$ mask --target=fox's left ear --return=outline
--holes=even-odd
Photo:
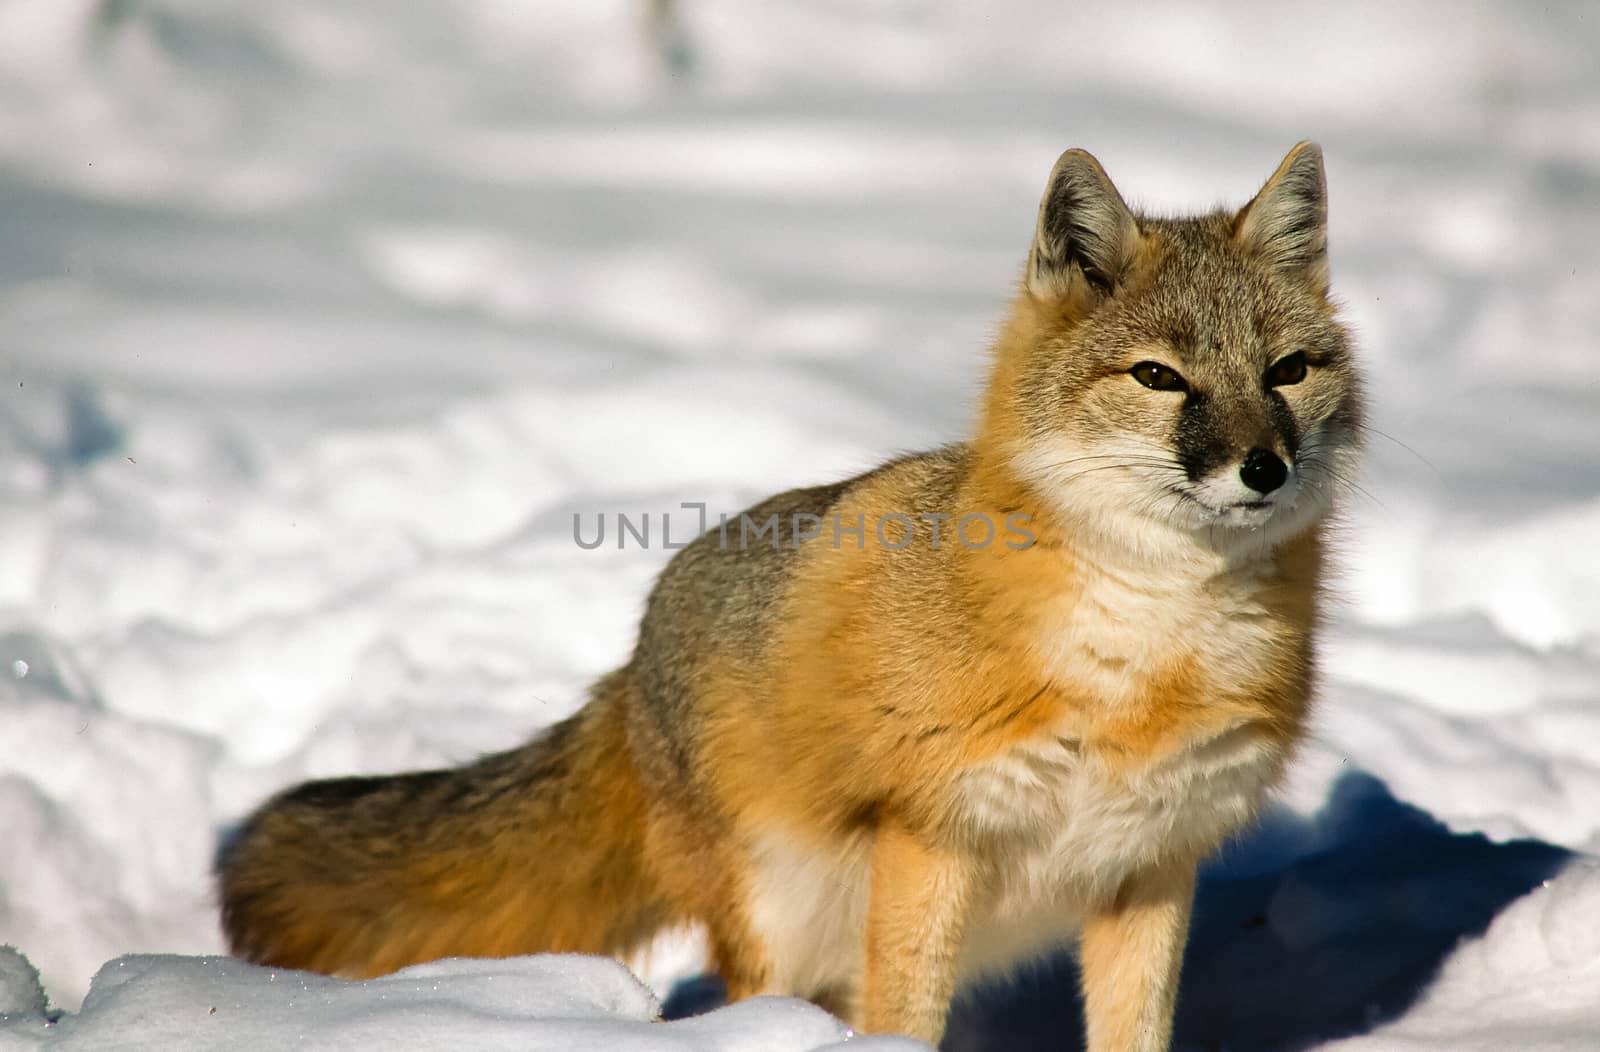
[[[1283,272],[1290,273],[1323,295],[1328,291],[1326,185],[1321,148],[1313,142],[1305,141],[1294,146],[1256,197],[1235,216],[1234,241]]]

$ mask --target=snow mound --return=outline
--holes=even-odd
[[[44,990],[37,969],[14,947],[0,945],[0,1020],[17,1019],[42,1023],[45,1017],[46,1001]]]
[[[1483,936],[1462,946],[1442,969],[1435,982],[1404,1017],[1368,1035],[1327,1045],[1327,1052],[1484,1052],[1536,1048],[1557,1052],[1594,1050],[1600,1040],[1593,1013],[1600,996],[1600,863],[1587,860],[1573,865],[1502,912]]]
[[[215,956],[130,955],[108,962],[96,975],[80,1012],[46,1024],[37,979],[19,953],[0,954],[0,1006],[19,1004],[17,1015],[0,1014],[0,1042],[14,1040],[52,1051],[120,1049],[126,1052],[196,1052],[224,1047],[325,1049],[378,1048],[416,1052],[462,1049],[567,1052],[588,1048],[610,1052],[801,1052],[842,1047],[853,1035],[845,1025],[812,1004],[789,998],[755,998],[691,1020],[659,1023],[657,998],[622,966],[608,958],[546,955],[498,960],[449,960],[416,966],[370,981],[346,981],[303,972],[269,969]],[[928,1046],[910,1040],[875,1038],[850,1041],[849,1049],[864,1052],[915,1052]]]

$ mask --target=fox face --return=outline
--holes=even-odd
[[[1032,326],[1012,344],[1001,370],[1015,425],[1010,457],[1018,471],[1067,519],[1149,554],[1179,537],[1222,551],[1268,550],[1319,520],[1356,469],[1362,430],[1362,397],[1348,335],[1328,298],[1325,188],[1320,150],[1301,143],[1244,209],[1176,221],[1135,216],[1092,156],[1073,150],[1059,160],[1046,191],[1023,288]]]

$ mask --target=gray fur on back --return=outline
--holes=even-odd
[[[640,700],[655,740],[674,766],[675,781],[693,783],[696,777],[695,755],[700,728],[700,709],[692,702],[698,684],[717,668],[731,665],[757,673],[768,657],[784,597],[803,547],[835,543],[830,518],[847,493],[893,471],[938,478],[953,499],[956,479],[967,452],[966,445],[953,445],[908,455],[841,482],[781,492],[728,519],[725,537],[715,524],[670,561],[649,596],[631,666],[640,687]],[[759,525],[776,514],[780,527],[776,545],[766,534],[741,542],[740,517]],[[820,536],[795,542],[791,526],[793,515],[813,515],[825,523]],[[875,543],[868,523],[866,543]],[[906,509],[910,514],[929,509]]]

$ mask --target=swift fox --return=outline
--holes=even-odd
[[[1364,409],[1350,339],[1329,301],[1324,167],[1318,146],[1301,142],[1244,208],[1173,220],[1135,214],[1088,152],[1065,152],[1049,176],[1023,278],[995,348],[973,440],[896,460],[846,481],[779,494],[746,514],[842,525],[745,543],[710,530],[674,557],[651,592],[632,658],[597,683],[585,707],[532,742],[457,769],[312,782],[284,792],[255,813],[219,857],[222,922],[235,953],[256,961],[359,978],[439,957],[566,951],[626,956],[665,926],[700,924],[732,998],[775,992],[815,999],[864,1029],[939,1040],[956,985],[1077,941],[1091,1051],[1166,1049],[1198,862],[1253,816],[1302,734],[1312,692],[1326,521],[1358,458]],[[1026,523],[1026,540],[976,524]]]

